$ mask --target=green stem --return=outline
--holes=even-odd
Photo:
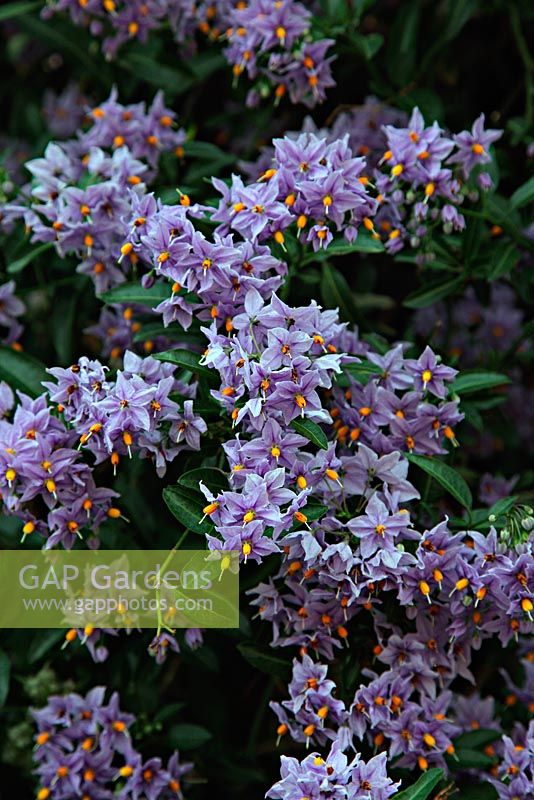
[[[179,549],[189,533],[189,529],[185,529],[185,530],[174,547],[170,551],[164,563],[158,571],[156,578],[157,584],[157,588],[155,589],[157,605],[157,629],[156,636],[159,637],[163,628],[165,628],[169,633],[174,633],[173,629],[165,624],[162,616],[160,600],[161,598],[160,587],[159,585],[162,571],[167,567],[175,553]]]

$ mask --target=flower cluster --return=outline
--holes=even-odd
[[[109,458],[115,470],[122,456],[132,457],[133,450],[140,450],[142,456],[153,458],[160,477],[165,473],[166,465],[186,446],[199,450],[200,436],[207,429],[204,421],[193,413],[193,400],[184,400],[182,413],[177,403],[170,399],[170,393],[185,390],[194,396],[194,385],[187,387],[173,377],[175,367],[150,357],[143,359],[128,351],[124,358],[124,369],[118,372],[115,381],[108,380],[105,369],[100,362],[82,358],[70,368],[53,368],[48,370],[57,383],[46,383],[51,401],[59,405],[65,420],[79,438],[79,446],[93,454],[96,463]]]
[[[292,225],[298,236],[318,250],[327,247],[333,239],[335,232],[341,232],[349,243],[357,237],[359,225],[376,213],[377,203],[367,192],[368,178],[365,174],[366,159],[354,157],[346,136],[329,143],[323,138],[311,133],[304,133],[294,140],[289,137],[273,140],[274,152],[270,167],[258,176],[255,183],[245,185],[240,177],[233,176],[231,186],[227,187],[223,182],[214,180],[214,185],[222,195],[219,207],[212,218],[219,223],[219,232],[238,231],[242,236],[261,241],[271,238],[284,245],[284,230]]]
[[[152,274],[145,276],[145,285],[149,285],[157,276],[168,280],[169,297],[161,302],[154,310],[162,315],[164,324],[168,325],[176,321],[186,330],[190,327],[194,310],[199,320],[212,320],[229,332],[234,329],[232,320],[237,309],[242,308],[247,289],[267,297],[281,285],[287,266],[271,255],[269,248],[252,242],[234,242],[231,237],[214,234],[212,241],[195,228],[190,218],[202,214],[199,205],[159,206],[149,194],[145,199],[141,216],[136,216],[129,228],[129,236],[122,246],[122,251],[150,268]]]
[[[228,45],[225,49],[225,56],[231,65],[236,79],[244,72],[257,84],[249,94],[247,100],[248,105],[254,105],[264,96],[269,94],[272,84],[277,102],[287,93],[293,103],[303,103],[311,107],[325,99],[327,89],[335,85],[330,66],[334,56],[326,56],[334,41],[329,39],[310,40],[310,28],[313,16],[303,3],[293,0],[283,0],[274,5],[267,0],[252,0],[248,4],[236,8],[229,18]]]
[[[404,359],[402,345],[398,345],[382,355],[368,351],[367,356],[369,362],[377,367],[378,374],[370,379],[364,387],[358,380],[351,380],[347,389],[335,388],[330,411],[339,443],[346,445],[359,441],[371,447],[376,453],[383,454],[397,450],[403,450],[431,455],[448,452],[442,445],[446,442],[457,445],[454,428],[465,416],[458,410],[458,401],[446,400],[447,384],[451,382],[457,371],[442,364],[439,357],[427,346],[419,359]],[[439,399],[437,404],[432,402],[433,397]]]
[[[512,800],[516,797],[528,799],[534,796],[534,722],[531,722],[527,730],[521,729],[515,731],[513,737],[503,735],[500,750],[499,763],[494,771],[495,775],[487,778],[496,790],[500,800]]]
[[[417,360],[402,361],[402,347],[394,348],[385,358],[372,353],[387,386],[413,389],[402,400],[375,380],[364,387],[355,377],[347,391],[331,389],[343,370],[359,359],[342,351],[353,353],[361,349],[356,337],[347,332],[334,313],[322,311],[314,302],[307,308],[291,308],[274,295],[267,305],[256,289],[247,291],[243,313],[233,316],[231,332],[220,333],[215,322],[205,332],[210,342],[201,362],[218,370],[222,387],[211,394],[226,409],[236,425],[241,425],[251,440],[239,437],[224,444],[234,490],[214,495],[201,484],[207,503],[204,511],[214,524],[218,537],[208,536],[209,547],[238,549],[244,557],[257,560],[288,542],[279,536],[295,523],[309,527],[305,508],[313,495],[314,500],[336,508],[342,488],[342,501],[355,495],[366,495],[371,474],[390,482],[385,506],[376,496],[369,504],[376,516],[398,513],[399,504],[418,495],[406,480],[407,463],[402,461],[399,449],[440,454],[439,441],[455,440],[451,425],[462,419],[456,400],[437,406],[425,401],[427,391],[443,397],[446,383],[454,377],[455,371],[438,362],[430,348]],[[309,440],[288,426],[300,419],[335,427],[340,453],[333,444],[315,454],[306,450]],[[394,539],[377,536],[361,547],[364,559],[378,551],[397,553]],[[319,392],[340,394],[346,406],[325,411]],[[404,515],[399,523],[390,519],[391,534],[408,533],[409,516]],[[349,449],[360,437],[360,430],[364,430],[357,456]],[[314,549],[313,536],[303,534],[310,552]],[[373,469],[373,458],[376,462],[380,453],[385,466]],[[383,432],[384,425],[390,425],[390,439]],[[363,442],[368,441],[375,449],[368,449]],[[353,397],[357,411],[348,402]]]
[[[384,752],[365,762],[358,753],[350,762],[336,741],[325,759],[317,753],[312,753],[300,762],[295,758],[281,756],[281,779],[267,792],[267,797],[277,800],[301,800],[304,796],[312,797],[316,800],[328,800],[333,797],[340,800],[386,800],[397,792],[400,783],[395,783],[387,776],[386,759]]]
[[[328,668],[322,664],[314,662],[308,655],[304,655],[301,662],[294,658],[292,679],[288,686],[290,700],[283,701],[282,704],[271,702],[270,706],[278,718],[279,724],[277,731],[279,739],[291,731],[291,737],[297,741],[309,743],[312,738],[322,746],[331,739],[344,744],[344,750],[350,742],[350,736],[343,736],[341,730],[348,716],[344,703],[332,695],[336,687],[334,681],[327,678]]]
[[[476,120],[470,132],[466,131],[449,138],[436,122],[427,128],[421,113],[415,108],[406,127],[385,126],[387,149],[380,160],[388,172],[375,172],[376,186],[383,199],[376,221],[381,229],[387,233],[386,247],[392,253],[397,252],[408,239],[414,248],[438,225],[447,233],[465,228],[465,221],[457,207],[465,200],[465,190],[462,185],[474,169],[491,162],[488,147],[502,135],[502,131],[484,129],[484,114]],[[484,191],[492,187],[491,176],[483,172],[478,175],[478,184]],[[459,174],[454,173],[454,165],[458,165]]]
[[[174,367],[151,358],[143,359],[128,351],[124,360],[124,369],[117,374],[116,380],[110,380],[102,363],[83,357],[69,368],[52,368],[48,371],[56,380],[45,384],[49,394],[34,400],[21,394],[12,421],[0,420],[0,484],[4,511],[23,518],[23,536],[36,532],[46,537],[45,548],[51,548],[60,543],[69,549],[85,530],[91,531],[90,546],[98,547],[97,531],[103,521],[120,517],[122,512],[111,503],[117,492],[95,485],[91,467],[82,459],[86,452],[92,454],[94,465],[109,458],[115,471],[121,458],[136,452],[154,462],[158,475],[163,476],[167,464],[184,448],[199,449],[200,436],[206,429],[206,423],[194,413],[192,399],[183,400],[183,410],[168,396],[173,392],[194,396],[195,385],[185,386],[173,377]],[[1,393],[3,414],[11,410],[15,400],[7,385],[1,384]],[[47,511],[46,521],[35,514],[37,498],[41,498]]]
[[[377,642],[372,651],[377,665],[385,665],[385,671],[363,670],[369,682],[361,686],[349,711],[348,724],[343,704],[329,706],[332,687],[323,668],[316,664],[308,677],[312,662],[306,657],[295,673],[290,689],[292,700],[275,707],[280,722],[279,735],[289,732],[295,739],[321,741],[332,736],[329,724],[332,719],[335,733],[346,743],[347,727],[356,739],[367,737],[378,746],[387,746],[390,759],[402,755],[402,766],[445,766],[443,756],[454,752],[452,740],[461,730],[448,710],[451,703],[450,683],[459,675],[472,682],[470,667],[472,649],[479,649],[483,640],[497,634],[504,646],[512,639],[534,633],[533,617],[534,577],[532,570],[532,537],[525,533],[524,542],[511,546],[500,540],[493,529],[486,535],[471,531],[452,534],[445,521],[421,535],[411,529],[407,511],[391,513],[375,492],[367,503],[365,514],[351,518],[346,525],[351,539],[329,544],[325,541],[327,532],[342,533],[341,519],[322,519],[312,545],[305,542],[306,534],[289,534],[287,557],[275,579],[252,590],[261,618],[273,623],[273,646],[300,645],[302,652],[314,652],[331,660],[335,648],[350,643],[350,621],[357,615],[370,612]],[[415,631],[406,633],[386,620],[380,609],[388,603],[390,591],[415,625]],[[415,538],[417,548],[398,546],[395,539]],[[319,691],[318,699],[307,700],[309,688]],[[379,473],[386,474],[380,463],[390,456],[374,461]]]
[[[126,106],[119,103],[115,89],[107,101],[87,113],[91,123],[89,129],[60,144],[50,142],[43,157],[25,163],[34,180],[21,193],[30,197],[28,205],[9,205],[3,210],[6,221],[22,216],[33,242],[52,242],[61,258],[72,253],[80,259],[77,271],[92,278],[99,293],[123,280],[135,257],[125,254],[121,260],[121,246],[124,241],[124,225],[138,209],[146,192],[146,183],[154,177],[159,157],[162,152],[175,152],[180,158],[183,154],[184,131],[175,127],[175,114],[164,106],[162,93],[158,93],[149,109],[142,103]]]
[[[142,797],[151,800],[182,798],[182,779],[193,767],[192,763],[180,762],[178,751],[172,754],[165,767],[159,757],[144,758],[133,744],[130,729],[136,721],[134,715],[119,710],[119,694],[114,693],[106,704],[104,687],[96,687],[83,696],[73,693],[64,696],[56,695],[49,696],[47,707],[32,712],[39,732],[35,736],[34,758],[40,785],[37,795],[38,800],[69,800],[74,797],[98,798],[104,800],[118,795],[124,800],[137,800]]]
[[[0,419],[0,489],[3,513],[15,514],[23,520],[23,537],[36,533],[46,537],[46,547],[52,547],[59,542],[70,548],[86,527],[93,533],[87,544],[92,547],[98,546],[97,531],[104,520],[121,516],[121,511],[111,503],[118,495],[113,490],[96,486],[89,466],[83,462],[80,452],[74,447],[73,435],[64,421],[54,414],[44,394],[35,400],[19,393],[19,399],[12,421]],[[0,387],[1,408],[4,415],[14,406],[14,397],[8,386],[2,383]],[[44,509],[45,519],[41,517],[42,512],[37,509]]]
[[[276,539],[295,521],[306,522],[306,516],[301,512],[313,487],[326,480],[335,483],[337,477],[331,463],[334,452],[321,452],[315,456],[302,452],[309,440],[288,428],[293,420],[329,421],[329,414],[323,409],[318,390],[331,388],[333,375],[340,372],[344,357],[334,345],[344,328],[337,320],[337,314],[323,311],[314,303],[308,308],[291,308],[274,296],[267,305],[255,289],[246,294],[244,311],[233,318],[233,335],[218,334],[215,323],[206,332],[210,342],[202,363],[217,368],[221,377],[221,388],[211,393],[227,410],[236,425],[241,424],[254,435],[249,442],[238,438],[225,442],[224,449],[230,464],[233,486],[240,491],[224,492],[215,497],[202,485],[208,504],[204,512],[210,517],[222,539],[209,538],[210,547],[238,549],[246,557],[258,560],[267,553],[279,550]]]
[[[237,3],[226,0],[195,4],[185,0],[161,0],[157,3],[147,4],[138,0],[127,2],[120,0],[53,0],[43,12],[46,17],[53,13],[67,11],[75,24],[89,27],[94,36],[104,36],[103,51],[109,59],[115,57],[119,48],[129,41],[146,42],[150,31],[169,25],[181,51],[190,54],[195,48],[195,35],[199,32],[212,41],[225,43],[224,54],[232,69],[235,80],[244,73],[255,83],[248,96],[248,104],[252,105],[272,91],[277,102],[287,93],[293,103],[304,103],[310,107],[325,99],[325,90],[335,85],[330,67],[333,57],[326,54],[334,42],[328,39],[318,39],[312,32],[313,14],[304,4],[296,0],[282,0],[274,4],[268,0],[252,0],[246,3]]]
[[[298,131],[286,132],[285,136],[295,140],[303,133],[312,134],[326,140],[328,144],[348,136],[348,145],[356,156],[363,156],[373,168],[377,166],[387,146],[386,136],[384,130],[386,125],[401,127],[406,125],[408,117],[405,113],[382,102],[370,95],[361,105],[353,107],[336,115],[330,127],[319,128],[311,117],[306,117],[302,129]],[[242,171],[253,181],[271,167],[274,151],[273,145],[268,145],[261,149],[259,158],[253,162],[241,162]]]
[[[356,210],[356,222],[364,225],[374,236],[383,240],[387,251],[393,255],[408,243],[419,251],[417,257],[419,261],[430,259],[433,253],[424,253],[426,243],[431,252],[431,234],[436,229],[446,234],[465,228],[465,219],[458,209],[465,199],[475,200],[478,195],[475,187],[466,184],[472,173],[477,172],[478,189],[487,190],[493,185],[489,174],[479,170],[491,162],[490,145],[502,136],[502,131],[484,129],[484,115],[476,120],[471,130],[450,136],[435,122],[428,128],[419,109],[414,109],[407,124],[403,116],[369,98],[362,107],[339,116],[331,129],[310,131],[314,126],[309,124],[305,133],[286,135],[286,139],[293,138],[298,160],[294,166],[307,173],[314,165],[308,165],[309,153],[304,150],[305,142],[323,140],[323,148],[343,142],[356,153],[364,156],[357,173],[351,175],[350,190],[355,190],[354,178],[358,177],[365,187],[374,188],[374,197]],[[269,158],[274,159],[273,168],[277,168],[278,152],[269,148],[265,150],[256,165],[247,165],[248,174],[269,174]],[[330,198],[330,192],[326,191],[317,197],[320,206],[312,209],[312,216],[323,226],[332,217],[329,207],[320,208],[322,198]],[[350,225],[346,236],[350,241],[357,235]],[[328,244],[332,237],[328,231],[323,236],[323,244]],[[337,192],[346,187],[338,182]],[[288,195],[295,194],[290,186]],[[320,170],[321,165],[316,163],[315,168]],[[335,206],[335,194],[331,198]]]

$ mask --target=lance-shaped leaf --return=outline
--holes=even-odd
[[[179,349],[175,349],[156,354],[155,358],[162,361],[174,364],[195,373],[212,376],[214,375],[213,370],[199,363],[200,356],[196,353],[187,350]]]
[[[361,232],[358,237],[354,242],[350,243],[343,240],[335,240],[326,248],[306,255],[302,260],[303,265],[332,257],[348,255],[354,253],[369,253],[376,254],[384,251],[384,246],[381,241]]]
[[[214,532],[212,526],[207,517],[202,521],[204,515],[203,509],[207,503],[201,494],[183,486],[167,486],[163,491],[163,498],[172,514],[176,517],[185,528],[195,533],[203,535]]]
[[[406,458],[436,480],[453,497],[463,506],[467,509],[470,509],[472,505],[472,496],[469,487],[463,478],[458,472],[443,462],[435,458],[411,453],[406,453]]]
[[[17,389],[33,397],[35,397],[45,392],[42,384],[48,377],[44,366],[40,361],[25,353],[18,352],[9,347],[4,346],[0,346],[0,378],[8,383],[12,389]]]
[[[7,654],[2,649],[0,652],[0,708],[4,705],[9,689],[10,682],[11,666],[10,660]]]
[[[303,418],[296,418],[290,424],[294,431],[303,436],[320,448],[326,450],[328,447],[328,440],[325,434],[318,424],[311,420]]]
[[[143,305],[152,308],[171,296],[170,286],[164,283],[156,283],[149,288],[145,288],[138,282],[120,284],[112,288],[99,297],[107,304],[121,303]]]
[[[503,374],[492,372],[462,372],[454,381],[451,385],[451,391],[463,395],[489,389],[510,383],[510,378]]]
[[[10,274],[16,274],[21,272],[40,255],[53,247],[53,242],[47,242],[32,249],[14,261],[10,262],[7,267],[7,272]]]
[[[395,795],[395,800],[426,800],[432,791],[444,777],[444,771],[440,768],[435,768],[427,771],[410,787],[403,791]]]
[[[181,475],[178,481],[180,485],[197,490],[198,491],[200,480],[214,493],[222,491],[228,490],[228,479],[224,472],[216,468],[204,467],[200,467],[189,471]]]
[[[409,308],[416,309],[423,308],[436,302],[457,291],[463,285],[463,276],[445,280],[440,279],[424,285],[406,297],[404,305]]]

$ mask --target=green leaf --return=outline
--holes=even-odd
[[[477,750],[471,749],[463,748],[457,750],[454,758],[446,759],[451,767],[452,768],[459,768],[466,769],[471,768],[482,769],[486,769],[493,764],[492,758]]]
[[[484,231],[483,223],[481,219],[477,218],[468,218],[466,229],[462,237],[462,250],[465,261],[469,263],[473,261],[476,257],[480,248]]]
[[[164,283],[156,283],[149,288],[143,288],[139,282],[121,284],[111,289],[100,295],[100,299],[108,304],[121,303],[143,305],[152,308],[164,300],[170,298],[170,286]]]
[[[354,296],[354,303],[357,308],[372,310],[376,309],[383,310],[389,310],[395,307],[396,303],[394,299],[387,295],[371,293],[360,293],[360,292]]]
[[[199,491],[199,482],[202,481],[212,492],[216,493],[229,489],[228,479],[224,472],[215,468],[201,467],[189,471],[182,474],[178,480],[179,484]]]
[[[156,322],[149,322],[142,325],[141,329],[134,337],[134,342],[143,342],[147,340],[152,340],[159,336],[163,336],[173,341],[187,342],[191,341],[206,346],[206,337],[199,332],[189,330],[185,331],[179,326],[173,326],[165,327],[162,323]]]
[[[156,714],[154,718],[155,722],[162,722],[170,718],[181,711],[185,707],[186,703],[184,702],[178,702],[169,704],[162,707]]]
[[[481,433],[484,431],[484,422],[482,416],[474,403],[465,402],[462,398],[461,408],[465,416],[465,420]]]
[[[198,81],[203,81],[219,70],[228,68],[228,63],[221,53],[216,50],[207,50],[188,60],[187,64],[189,69]]]
[[[166,91],[169,96],[176,96],[189,90],[194,85],[194,77],[187,71],[179,68],[167,66],[142,53],[129,53],[126,58],[119,60],[120,66],[137,76],[142,76],[143,80]]]
[[[348,255],[354,253],[370,253],[374,254],[384,252],[384,246],[381,241],[373,238],[368,234],[360,233],[357,239],[352,244],[341,239],[337,239],[330,243],[327,248],[305,255],[300,263],[303,265],[332,257]]]
[[[468,485],[458,472],[443,462],[438,460],[434,457],[430,457],[411,453],[405,453],[407,459],[432,477],[444,488],[463,506],[468,509],[472,507],[472,496]]]
[[[416,309],[422,308],[430,305],[448,296],[453,293],[463,285],[463,277],[460,276],[444,281],[440,278],[421,287],[406,297],[404,301],[403,305],[409,308]]]
[[[188,350],[178,349],[158,353],[154,357],[159,360],[177,365],[183,368],[190,370],[194,373],[213,376],[214,372],[208,367],[199,364],[200,357],[198,353],[194,353]]]
[[[382,373],[382,370],[379,366],[367,361],[363,361],[360,363],[351,363],[344,365],[343,370],[360,382],[365,383],[372,377],[376,377]]]
[[[443,119],[444,112],[443,105],[439,95],[430,89],[422,87],[418,87],[399,96],[399,106],[409,115],[414,106],[418,107],[427,122]]]
[[[58,292],[56,300],[53,307],[52,316],[52,337],[58,358],[58,362],[62,364],[72,363],[73,357],[73,336],[77,305],[79,297],[79,293],[75,291],[68,292]]]
[[[212,526],[207,520],[201,521],[204,515],[203,509],[207,503],[201,494],[183,486],[167,486],[163,491],[163,498],[172,514],[178,519],[185,528],[190,530],[195,533],[203,535],[212,532]]]
[[[326,306],[332,309],[338,308],[341,318],[347,321],[355,321],[357,313],[350,288],[342,274],[330,266],[330,264],[325,264],[322,271],[321,284],[321,296]]]
[[[54,243],[48,242],[34,248],[19,258],[7,265],[7,272],[10,274],[16,274],[21,272],[36,258],[42,253],[52,248]]]
[[[494,515],[496,519],[497,518],[506,514],[511,510],[519,498],[519,495],[513,495],[507,498],[503,498],[498,501],[488,510],[486,512],[487,517]]]
[[[308,521],[316,521],[322,518],[328,511],[328,507],[320,504],[307,504],[304,509],[305,516],[307,517]]]
[[[372,33],[365,36],[355,31],[350,38],[352,44],[367,61],[371,60],[381,48],[384,42],[384,37],[378,33]]]
[[[236,157],[232,154],[224,151],[212,143],[196,141],[191,141],[184,144],[185,155],[186,159],[195,159],[198,163],[190,164],[185,174],[184,179],[187,183],[193,185],[200,181],[204,181],[207,175],[217,175],[225,168],[236,163]]]
[[[435,768],[427,771],[411,786],[405,790],[395,795],[395,800],[426,800],[429,796],[431,791],[437,786],[444,776],[444,771],[440,768]]]
[[[501,735],[499,731],[481,728],[479,729],[467,732],[461,735],[454,740],[454,744],[457,752],[460,748],[475,750],[479,747],[483,747],[499,739]]]
[[[10,385],[12,389],[17,389],[33,397],[35,397],[43,393],[44,389],[41,383],[49,377],[46,372],[44,366],[40,361],[25,353],[18,352],[9,347],[4,346],[0,346],[0,379],[4,380]]]
[[[411,0],[411,2],[404,2],[397,12],[389,33],[386,54],[386,63],[388,75],[392,83],[398,87],[404,86],[409,83],[413,75],[417,57],[417,49],[420,38],[418,34],[420,25],[422,6],[419,0]]]
[[[328,440],[324,432],[316,423],[311,420],[303,418],[296,418],[290,423],[290,427],[297,433],[305,437],[306,438],[318,447],[325,450],[328,448]]]
[[[37,662],[56,645],[63,639],[65,634],[64,630],[53,629],[39,631],[34,635],[29,643],[28,650],[28,663],[33,664]]]
[[[513,242],[495,249],[492,253],[490,260],[488,275],[489,280],[495,280],[509,273],[515,266],[519,258],[519,252],[517,247]]]
[[[457,2],[457,0],[449,0],[448,5],[451,10],[442,37],[445,42],[455,38],[478,8],[478,4],[477,0],[462,0],[462,2]]]
[[[17,2],[9,3],[0,8],[0,22],[4,22],[9,19],[29,13],[42,7],[42,2]]]
[[[195,749],[205,744],[212,738],[212,734],[206,729],[198,725],[182,723],[172,726],[166,734],[166,741],[170,747],[185,751]]]
[[[290,671],[290,666],[288,660],[281,656],[275,654],[271,648],[247,643],[237,644],[237,648],[241,654],[252,666],[261,671],[270,675],[275,675],[284,679],[288,678]]]
[[[459,395],[463,395],[489,389],[507,384],[511,382],[508,376],[499,373],[491,372],[463,372],[450,384],[450,392],[458,393]]]
[[[9,689],[10,679],[11,663],[9,658],[3,650],[0,650],[0,709],[4,705]]]
[[[235,163],[236,159],[235,155],[224,151],[212,143],[195,140],[184,143],[185,158],[197,158],[206,161],[212,161],[224,160],[228,163]]]
[[[520,208],[534,200],[534,177],[532,177],[527,181],[514,192],[510,198],[511,206],[515,209]]]
[[[380,335],[374,332],[369,333],[364,333],[361,338],[370,345],[372,349],[381,355],[385,355],[390,349],[390,345],[387,339]]]

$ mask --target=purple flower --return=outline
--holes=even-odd
[[[376,551],[396,553],[395,538],[406,531],[410,524],[409,515],[405,512],[397,512],[391,515],[383,502],[374,494],[367,505],[365,515],[352,519],[348,524],[349,530],[358,537],[362,557],[366,559],[372,556]]]
[[[454,141],[459,149],[448,159],[448,163],[455,163],[460,164],[465,178],[467,178],[476,165],[488,163],[492,160],[489,151],[490,145],[502,136],[503,131],[498,130],[484,129],[485,115],[481,114],[474,123],[470,132],[465,130],[459,134],[453,136]]]
[[[319,420],[326,419],[326,414],[322,410],[320,399],[316,391],[320,380],[315,373],[308,373],[303,377],[294,381],[288,380],[282,380],[277,383],[274,391],[267,400],[266,407],[270,409],[278,409],[282,412],[286,425],[298,416],[304,417],[308,416]]]
[[[455,369],[442,365],[430,347],[428,345],[421,356],[417,360],[411,359],[406,360],[405,364],[408,371],[414,375],[414,382],[415,388],[425,391],[429,391],[440,398],[445,397],[446,393],[445,381],[452,381],[459,372]]]
[[[116,383],[111,393],[100,404],[101,408],[111,415],[111,422],[110,431],[124,431],[150,428],[150,420],[149,407],[154,395],[154,388],[148,385],[139,377],[127,379],[124,374],[119,372]]]

